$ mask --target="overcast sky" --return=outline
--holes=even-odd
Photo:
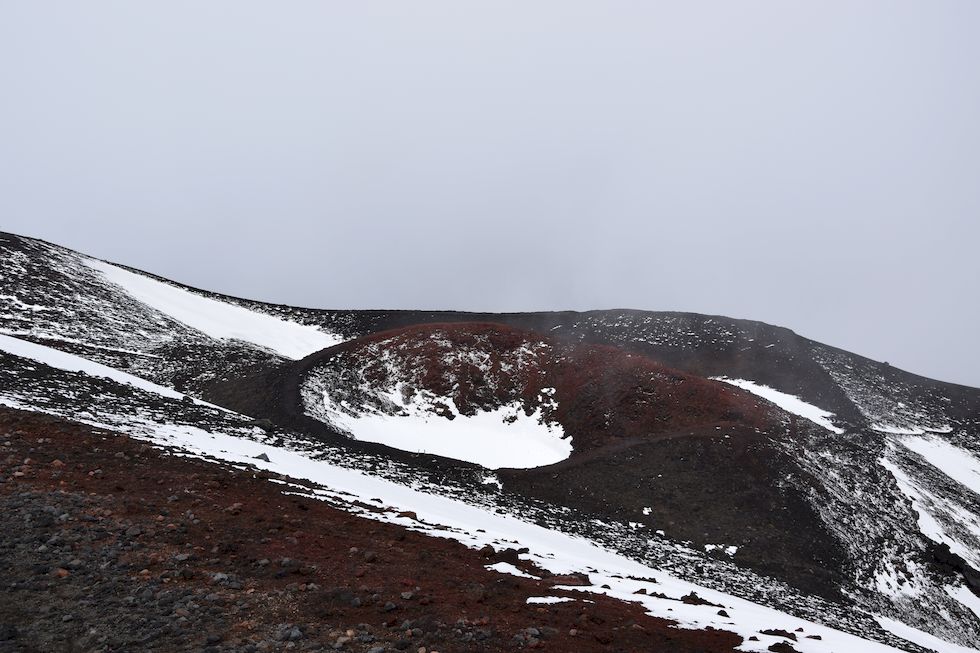
[[[201,287],[263,300],[328,308],[434,308],[502,311],[623,307],[704,312],[761,320],[926,375],[980,387],[980,255],[980,3],[975,0],[793,2],[431,1],[46,2],[0,1],[0,228],[52,241]]]

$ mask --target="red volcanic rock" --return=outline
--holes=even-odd
[[[377,407],[375,392],[399,389],[408,397],[422,391],[454,401],[461,414],[467,415],[520,401],[528,415],[540,408],[544,419],[561,425],[565,434],[571,436],[576,454],[619,442],[670,435],[688,429],[733,423],[763,429],[768,423],[767,410],[753,396],[732,387],[666,367],[651,359],[613,347],[558,340],[533,332],[493,323],[452,323],[419,325],[353,340],[328,352],[311,366],[309,374],[326,378],[332,391],[354,408]]]
[[[536,649],[589,653],[616,650],[683,653],[732,651],[742,641],[736,634],[715,630],[678,629],[669,621],[649,616],[641,606],[601,595],[544,606],[527,605],[528,597],[569,594],[553,587],[568,578],[531,579],[491,571],[483,554],[452,540],[427,536],[397,525],[367,520],[308,497],[283,495],[283,487],[246,470],[164,453],[127,437],[48,416],[0,407],[0,433],[8,434],[7,455],[63,456],[81,465],[55,469],[45,466],[36,476],[0,484],[0,505],[14,511],[3,536],[5,572],[14,578],[35,578],[39,561],[33,522],[22,517],[45,513],[44,506],[71,504],[72,519],[50,522],[45,535],[70,544],[79,565],[54,569],[48,581],[0,588],[0,623],[16,626],[10,632],[32,650],[62,650],[55,642],[79,637],[78,622],[99,636],[128,641],[152,641],[154,650],[203,650],[219,641],[236,648],[298,640],[314,647],[366,651],[373,647],[404,650],[508,652],[515,650],[515,636],[535,632]],[[107,547],[121,544],[117,564],[99,564]],[[162,616],[187,626],[157,630],[152,619]],[[160,597],[189,597],[216,610],[186,602],[165,604]],[[98,464],[104,473],[91,477],[85,470]],[[169,524],[158,521],[161,512],[169,513]]]

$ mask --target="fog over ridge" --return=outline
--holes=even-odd
[[[47,240],[209,290],[268,301],[326,308],[392,308],[510,311],[612,308],[690,311],[765,321],[826,343],[941,380],[980,386],[978,235],[980,231],[980,45],[974,37],[980,4],[948,0],[926,3],[878,1],[862,3],[523,3],[260,3],[11,3],[0,10],[0,78],[9,100],[0,106],[0,228]]]

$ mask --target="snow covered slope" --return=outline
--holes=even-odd
[[[699,597],[720,591],[733,606],[743,601],[911,650],[980,646],[980,494],[980,390],[931,381],[800,337],[784,328],[715,316],[627,311],[490,315],[433,312],[316,310],[272,305],[208,293],[100,261],[58,246],[0,233],[0,399],[6,405],[70,416],[199,452],[242,460],[241,446],[264,446],[273,466],[288,460],[324,486],[323,499],[350,504],[340,490],[355,492],[361,474],[390,484],[363,490],[404,510],[416,510],[436,495],[453,500],[431,515],[434,524],[475,508],[473,519],[502,514],[564,536],[581,538],[672,582],[696,584]],[[594,583],[612,592],[631,591],[623,561],[593,565]],[[524,539],[542,555],[571,556],[569,545],[545,542],[536,533]],[[486,541],[476,530],[458,525],[460,537]],[[852,641],[836,640],[836,650],[859,650]],[[732,616],[743,633],[758,623]],[[794,642],[797,651],[832,639]],[[516,540],[524,527],[507,522]],[[687,615],[673,600],[672,616]]]
[[[237,305],[196,294],[188,290],[94,259],[86,259],[83,263],[102,274],[107,281],[118,286],[135,299],[168,317],[218,340],[237,340],[270,350],[286,358],[297,359],[342,342],[336,334],[325,333],[315,327],[295,323]]]
[[[37,401],[41,388],[32,383],[63,390],[33,408],[61,415],[83,408],[75,417],[88,423],[117,430],[187,454],[227,461],[240,466],[265,469],[313,483],[284,487],[287,492],[309,493],[365,517],[399,523],[434,536],[454,538],[471,547],[527,548],[519,558],[532,567],[563,577],[580,573],[589,579],[589,585],[555,585],[556,591],[609,594],[625,601],[640,602],[651,614],[676,621],[681,628],[717,628],[735,632],[744,638],[742,651],[767,651],[775,643],[792,641],[795,650],[804,652],[847,651],[881,653],[898,650],[904,641],[891,637],[885,629],[874,631],[874,621],[859,617],[861,629],[886,643],[878,642],[678,578],[662,570],[624,556],[588,540],[527,521],[521,512],[465,502],[446,493],[418,490],[403,477],[400,482],[357,468],[345,452],[319,450],[304,440],[281,433],[276,439],[250,424],[249,419],[175,398],[167,391],[130,383],[128,377],[110,378],[72,370],[74,363],[52,368],[45,360],[60,361],[59,356],[38,346],[20,346],[6,339],[2,369],[7,380],[25,379],[31,371],[34,380],[0,386],[0,404],[21,407]],[[888,624],[908,637],[929,641],[927,636],[900,624]],[[973,650],[944,643],[940,651]],[[76,398],[64,398],[68,387],[80,392]],[[101,367],[91,366],[88,371],[101,372]]]
[[[3,275],[0,290],[0,332],[77,354],[106,365],[166,385],[198,392],[207,381],[256,364],[267,365],[304,356],[342,341],[342,337],[326,328],[303,324],[276,314],[270,307],[255,303],[239,303],[152,278],[43,242],[0,233],[0,266]]]

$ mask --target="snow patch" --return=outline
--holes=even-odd
[[[529,597],[526,602],[528,604],[554,604],[574,601],[575,599],[568,597],[546,596],[541,596],[539,597]]]
[[[479,411],[472,415],[462,415],[451,398],[438,397],[426,391],[419,392],[407,399],[398,389],[380,394],[394,415],[377,410],[356,414],[345,406],[334,402],[328,391],[323,392],[322,412],[316,417],[325,417],[329,423],[359,440],[374,442],[411,452],[434,454],[478,464],[490,469],[511,468],[531,468],[556,463],[569,457],[572,451],[571,439],[565,437],[561,425],[545,423],[540,408],[528,416],[518,400],[489,411]],[[443,414],[433,412],[438,406]]]
[[[976,653],[977,649],[951,643],[895,620],[881,616],[874,617],[884,629],[901,638],[930,650],[940,653]]]
[[[105,378],[166,397],[179,400],[192,399],[197,404],[210,406],[227,412],[226,409],[191,398],[170,388],[164,387],[138,377],[69,353],[2,334],[0,334],[0,351],[36,361],[57,369],[72,372],[82,372],[92,376]]]
[[[899,440],[902,445],[923,457],[927,462],[958,483],[964,486],[976,494],[980,495],[980,461],[974,455],[939,438],[933,437],[906,437]]]
[[[937,428],[913,425],[911,426],[900,426],[892,424],[879,422],[874,422],[871,427],[873,430],[884,433],[898,435],[922,435],[928,432],[935,433],[949,433],[953,431],[952,426],[947,425]]]
[[[442,496],[434,495],[361,472],[307,457],[303,453],[192,427],[149,424],[143,436],[160,444],[186,449],[189,455],[220,458],[235,464],[250,465],[319,484],[315,495],[349,504],[349,509],[361,516],[400,524],[433,536],[454,539],[475,549],[504,540],[529,549],[538,565],[554,575],[587,573],[593,586],[561,586],[556,589],[577,592],[603,593],[625,601],[639,602],[651,615],[677,622],[680,628],[702,629],[711,627],[734,632],[745,639],[739,650],[764,652],[772,642],[759,634],[760,630],[777,628],[806,635],[820,635],[820,640],[801,638],[794,646],[802,653],[824,653],[844,651],[856,653],[895,653],[898,649],[793,616],[765,606],[685,581],[599,546],[591,541]],[[689,605],[679,600],[692,592],[710,602],[724,605],[729,617],[718,616],[718,608],[710,605]],[[354,501],[369,502],[376,498],[388,509],[383,512],[359,510]],[[263,453],[273,459],[271,463],[255,457]],[[951,651],[970,650],[943,643]],[[406,511],[415,512],[416,520],[406,516]],[[633,594],[643,588],[648,595]],[[759,641],[748,641],[749,636],[757,636]]]
[[[540,580],[540,578],[527,573],[512,564],[505,562],[500,562],[489,565],[485,568],[501,573],[529,579]]]
[[[980,619],[980,598],[972,592],[969,588],[964,585],[960,585],[955,587],[946,587],[946,593],[973,612]]]
[[[202,296],[172,285],[135,273],[96,259],[83,259],[86,265],[102,274],[108,281],[121,287],[137,300],[186,325],[218,340],[241,340],[274,351],[287,358],[299,359],[317,351],[339,344],[343,340],[338,335],[324,332],[316,328],[285,320],[229,303]]]
[[[918,515],[918,526],[921,533],[934,542],[947,544],[952,552],[960,556],[974,566],[980,566],[980,553],[951,536],[936,518],[932,512],[955,512],[963,525],[975,532],[980,532],[980,526],[976,522],[976,517],[965,513],[936,496],[923,487],[897,465],[883,457],[878,462],[891,472],[899,489],[911,502]]]
[[[798,397],[780,391],[765,385],[758,384],[752,381],[743,379],[733,379],[726,377],[711,377],[712,379],[729,384],[750,392],[776,405],[786,411],[804,418],[836,434],[843,434],[845,430],[833,424],[834,413],[826,411],[804,401]]]

